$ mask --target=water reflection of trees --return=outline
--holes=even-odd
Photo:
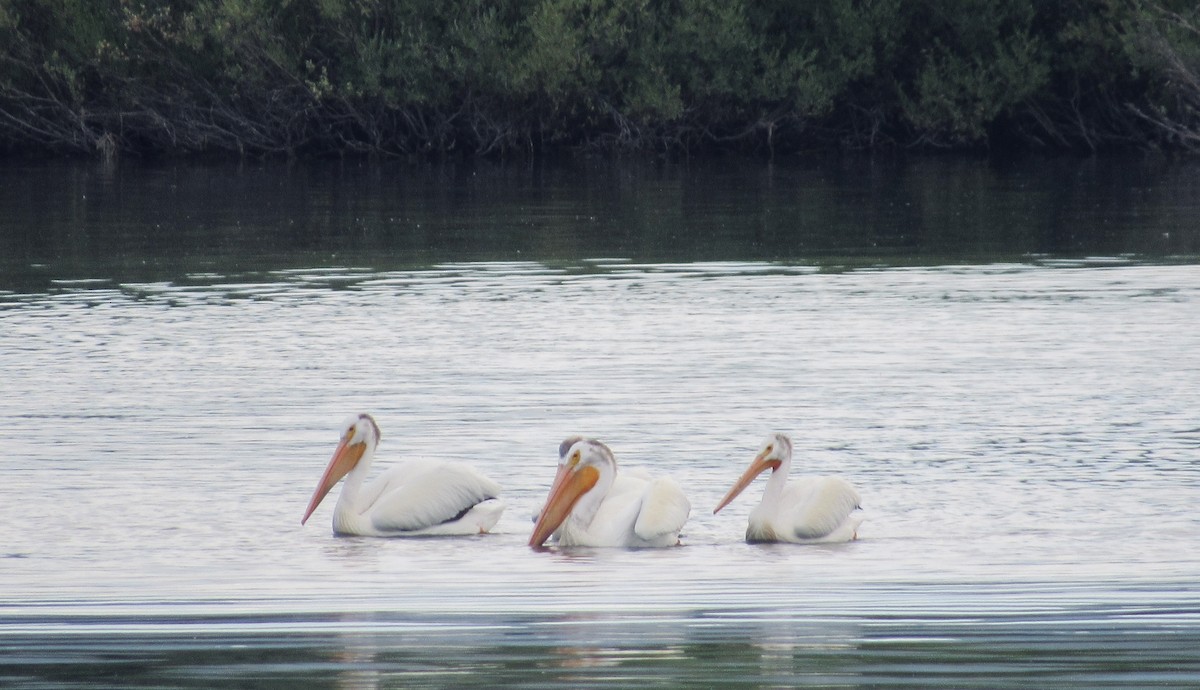
[[[559,616],[487,626],[491,633],[448,625],[415,634],[349,634],[338,639],[341,647],[330,656],[338,687],[359,688],[408,686],[416,684],[463,687],[489,687],[536,682],[562,687],[616,684],[628,687],[709,687],[751,684],[757,687],[794,687],[798,682],[854,688],[860,681],[860,624],[853,620],[808,620],[790,616],[716,619],[704,616],[587,614]]]
[[[45,287],[51,279],[106,278],[124,282],[187,281],[193,276],[242,274],[333,265],[385,270],[420,268],[456,261],[528,261],[577,265],[582,257],[619,257],[648,262],[776,260],[840,267],[1026,260],[1030,255],[1194,256],[1200,249],[1200,233],[1188,215],[1198,173],[1194,167],[1150,161],[1042,160],[992,164],[976,160],[924,159],[911,163],[843,159],[802,165],[734,163],[684,166],[596,163],[511,167],[490,165],[400,166],[123,166],[97,174],[85,164],[61,163],[0,173],[0,187],[8,189],[0,241],[0,263],[9,282]]]

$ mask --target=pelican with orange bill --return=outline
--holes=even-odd
[[[391,468],[369,484],[365,484],[372,459],[381,436],[378,426],[371,415],[363,413],[344,422],[341,438],[312,496],[301,522],[305,523],[334,486],[344,477],[345,482],[334,509],[333,530],[336,534],[385,537],[436,536],[462,536],[488,532],[498,521],[505,507],[500,495],[500,486],[470,466],[459,462],[427,460],[409,460]]]
[[[858,491],[840,476],[807,476],[788,481],[792,457],[792,441],[786,434],[776,433],[770,436],[750,465],[722,499],[713,512],[719,512],[751,484],[756,477],[767,470],[771,470],[761,502],[749,513],[746,542],[831,543],[856,540],[858,528],[863,519]]]
[[[608,446],[594,439],[570,437],[560,445],[560,461],[545,503],[537,518],[529,543],[533,547],[540,547],[553,538],[559,546],[622,547],[661,547],[678,545],[680,532],[690,512],[690,503],[676,482],[668,477],[653,478],[642,470],[624,471],[618,474],[616,460]]]

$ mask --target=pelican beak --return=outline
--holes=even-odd
[[[599,471],[590,464],[578,469],[574,463],[562,463],[559,467],[545,505],[541,510],[529,542],[530,547],[541,547],[566,519],[575,505],[583,495],[593,488],[599,479]]]
[[[718,512],[735,498],[760,474],[768,469],[777,470],[781,464],[780,460],[773,458],[768,459],[769,448],[758,454],[754,460],[720,502],[714,510],[714,514]]]
[[[346,434],[337,447],[310,501],[301,523],[303,525],[337,482],[356,466],[366,450],[366,444],[362,442],[350,443],[351,434]]]

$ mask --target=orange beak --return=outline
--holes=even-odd
[[[346,434],[336,449],[310,501],[301,523],[303,525],[337,482],[356,466],[366,450],[366,444],[362,442],[349,444],[350,434]]]
[[[530,547],[541,547],[566,519],[579,499],[596,485],[600,475],[595,467],[589,465],[576,469],[573,465],[560,464],[545,505],[541,511],[529,542]]]
[[[766,460],[767,451],[763,450],[754,460],[720,502],[714,510],[714,514],[718,512],[740,494],[756,477],[767,469],[776,470],[780,467],[780,461],[776,459]]]

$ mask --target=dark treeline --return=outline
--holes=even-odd
[[[0,150],[46,150],[147,155],[204,152],[274,155],[346,153],[482,155],[574,149],[629,149],[669,152],[733,149],[779,152],[826,148],[928,147],[1080,150],[1127,148],[1200,149],[1200,4],[1193,0],[829,0],[458,0],[443,3],[373,0],[0,0]]]

